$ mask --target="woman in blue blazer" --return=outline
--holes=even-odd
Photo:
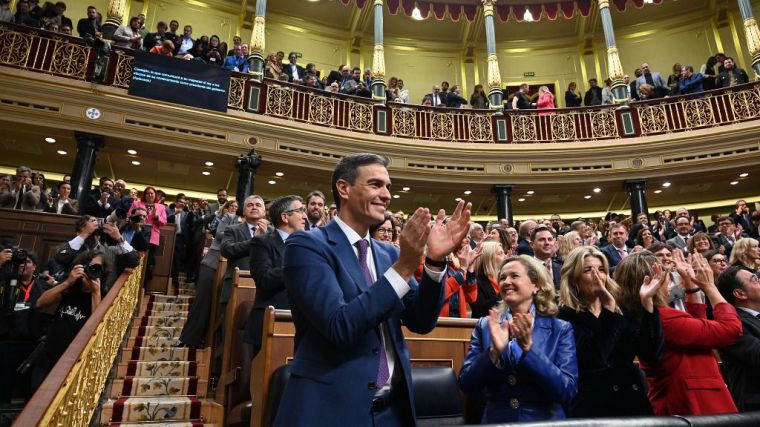
[[[546,268],[533,258],[525,255],[507,258],[502,264],[498,281],[502,302],[477,323],[472,335],[470,349],[459,376],[460,387],[466,394],[477,395],[485,391],[486,405],[482,423],[492,423],[552,420],[566,418],[561,405],[571,402],[577,392],[578,374],[574,336],[571,324],[553,317],[559,312],[554,300],[554,286]]]

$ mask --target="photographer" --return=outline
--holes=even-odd
[[[4,208],[24,210],[35,210],[40,201],[41,192],[38,186],[33,185],[31,175],[31,171],[27,166],[22,166],[17,169],[16,180],[15,185],[4,185],[0,186],[0,207]]]
[[[33,361],[34,368],[32,372],[32,390],[36,390],[82,328],[101,300],[102,278],[109,276],[109,265],[106,254],[99,250],[88,250],[79,254],[73,261],[73,266],[67,278],[58,285],[44,292],[37,301],[36,307],[41,310],[58,305],[47,333],[47,338],[39,356]]]
[[[37,346],[37,341],[44,332],[44,318],[34,307],[40,295],[50,288],[44,279],[35,275],[36,265],[36,256],[21,249],[6,247],[0,253],[0,285],[3,291],[2,312],[0,331],[0,345],[3,349],[0,353],[0,374],[3,379],[0,389],[0,404],[10,403],[16,389],[20,392],[15,396],[21,396],[26,400],[31,396],[29,372],[16,372]]]
[[[55,257],[55,261],[61,265],[65,272],[69,272],[75,264],[75,260],[80,254],[94,250],[99,250],[109,265],[113,265],[114,269],[109,269],[110,274],[103,276],[101,293],[105,295],[124,269],[137,267],[139,263],[139,255],[131,245],[124,238],[121,234],[118,222],[123,221],[113,215],[101,222],[96,218],[89,215],[85,215],[75,223],[77,236],[61,247]]]
[[[137,252],[147,252],[149,248],[149,242],[151,234],[151,230],[152,226],[145,223],[147,216],[147,211],[143,208],[137,208],[132,211],[132,216],[126,219],[126,223],[120,230],[123,239],[133,247]]]
[[[96,190],[91,190],[84,212],[86,214],[98,218],[106,218],[113,212],[116,207],[116,200],[113,194],[114,188],[114,183],[109,177],[102,177],[100,180],[100,187]]]

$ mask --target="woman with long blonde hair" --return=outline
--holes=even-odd
[[[741,265],[755,272],[760,266],[760,250],[758,241],[752,238],[740,238],[734,245],[730,255],[729,264],[734,265]]]
[[[576,231],[572,231],[565,234],[562,239],[558,239],[559,244],[558,255],[559,260],[564,261],[572,250],[583,245],[583,241],[581,235]]]
[[[475,301],[470,304],[472,318],[479,318],[487,315],[489,311],[499,300],[499,289],[498,282],[499,268],[505,256],[505,252],[498,241],[484,241],[475,249],[474,260],[470,266],[468,266],[467,283],[477,283],[477,297]]]
[[[485,391],[487,399],[482,423],[495,423],[552,420],[565,418],[563,405],[568,404],[577,393],[578,379],[575,342],[571,324],[556,318],[557,308],[554,298],[554,284],[545,267],[533,257],[522,255],[507,258],[500,267],[498,279],[499,293],[502,300],[497,307],[490,310],[488,316],[480,318],[473,331],[469,351],[461,370],[459,378],[460,387],[466,394],[480,396]]]
[[[637,368],[632,362],[637,355],[641,360],[657,361],[662,351],[663,337],[657,309],[653,305],[652,300],[658,292],[660,282],[650,282],[642,287],[643,291],[635,297],[642,306],[636,319],[624,315],[617,302],[623,298],[621,289],[609,274],[609,264],[603,253],[593,246],[582,246],[571,251],[562,268],[559,317],[573,325],[577,350],[580,376],[578,395],[570,407],[571,416],[584,418],[614,416],[652,415],[652,409],[645,392],[645,385]]]

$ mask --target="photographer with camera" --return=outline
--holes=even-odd
[[[149,249],[149,243],[151,235],[152,225],[146,224],[147,212],[145,208],[137,208],[133,210],[131,217],[126,218],[126,222],[120,230],[121,234],[125,241],[131,245],[137,252],[147,252]]]
[[[62,246],[54,257],[56,262],[61,265],[65,274],[71,271],[75,264],[75,260],[80,254],[94,250],[99,250],[109,265],[113,265],[114,269],[109,269],[109,274],[103,276],[101,293],[105,295],[125,268],[133,268],[139,266],[139,254],[121,234],[119,227],[124,218],[120,219],[114,214],[102,221],[90,215],[85,215],[75,223],[77,236]]]
[[[0,386],[0,404],[9,404],[13,397],[22,397],[26,400],[31,396],[30,389],[31,382],[28,370],[22,369],[25,362],[37,346],[37,341],[44,333],[44,316],[34,308],[41,294],[50,288],[44,277],[35,275],[37,264],[35,255],[22,249],[14,249],[6,243],[0,253],[0,287],[2,295],[2,310],[0,322],[0,375],[3,379]]]
[[[106,253],[100,250],[88,250],[78,254],[73,261],[73,267],[65,280],[56,286],[44,292],[37,301],[36,307],[40,310],[57,306],[47,333],[47,337],[38,357],[33,361],[32,382],[32,391],[36,390],[82,328],[101,300],[102,279],[109,276],[109,265]]]
[[[36,210],[40,202],[41,192],[39,187],[33,184],[31,176],[32,172],[27,166],[22,166],[17,169],[15,184],[11,185],[4,185],[0,186],[0,208],[5,208],[23,210]]]

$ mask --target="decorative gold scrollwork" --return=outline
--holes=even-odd
[[[238,77],[231,77],[230,81],[228,99],[228,107],[234,109],[242,110],[244,101],[244,89],[245,79]]]
[[[492,126],[490,116],[486,115],[476,115],[467,115],[469,128],[470,141],[486,141],[490,142],[493,141],[493,137]]]
[[[89,51],[88,47],[57,41],[51,64],[51,72],[83,80],[86,78],[87,64],[86,65]]]
[[[650,134],[668,131],[668,124],[664,106],[660,105],[654,105],[652,106],[646,106],[639,109],[639,113],[641,126],[641,130],[642,134]]]
[[[115,70],[113,86],[128,88],[131,83],[131,79],[134,65],[134,56],[128,55],[121,51],[116,51],[117,57],[117,62]]]
[[[393,109],[393,134],[401,136],[415,136],[416,132],[416,121],[415,114],[413,111],[402,109]]]
[[[595,138],[606,138],[618,136],[617,124],[614,112],[607,110],[601,110],[599,111],[595,111],[591,113],[591,122],[592,136]]]
[[[710,104],[708,101],[701,99],[691,99],[683,102],[683,111],[687,126],[690,128],[701,127],[715,123]]]
[[[373,114],[371,105],[355,102],[351,102],[349,105],[349,128],[357,130],[371,132],[373,123]]]
[[[440,140],[452,140],[454,131],[452,115],[448,113],[433,113],[430,115],[431,127],[431,135],[433,139]]]
[[[754,89],[756,90],[747,90],[734,93],[729,93],[728,95],[737,119],[743,120],[757,117],[760,112],[760,90]]]
[[[270,87],[268,91],[267,102],[267,113],[273,115],[283,117],[289,117],[292,111],[293,97],[292,90],[287,88],[277,87]]]
[[[511,121],[513,133],[513,140],[518,141],[526,141],[537,142],[536,125],[535,126],[534,116],[530,115],[516,114],[511,116]]]
[[[571,140],[576,139],[576,129],[573,115],[569,114],[555,114],[550,116],[551,131],[554,140]]]
[[[20,33],[6,28],[0,27],[0,63],[10,65],[19,66],[23,66],[28,58],[33,37],[31,34]]]
[[[331,124],[333,116],[333,103],[332,98],[329,97],[313,95],[310,100],[309,107],[309,121],[312,122],[322,124]]]

